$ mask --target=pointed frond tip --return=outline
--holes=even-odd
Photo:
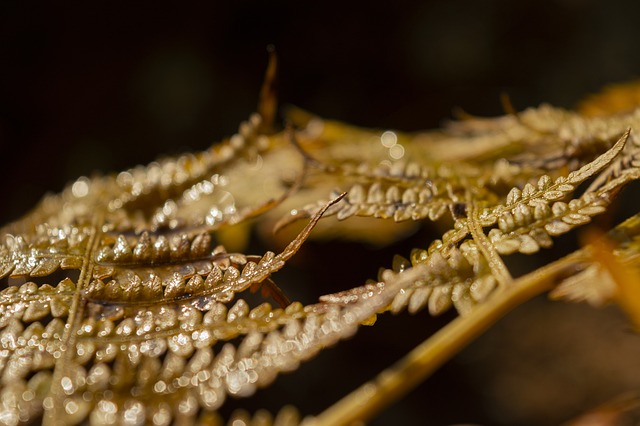
[[[240,408],[244,398],[263,398],[258,389],[270,386],[280,374],[293,372],[327,348],[351,336],[386,312],[439,315],[454,309],[459,315],[392,368],[320,416],[303,419],[287,407],[274,418],[265,412],[235,411],[229,420],[234,424],[334,424],[363,422],[434,371],[508,311],[540,293],[551,291],[551,298],[587,302],[598,306],[611,301],[619,304],[637,328],[640,323],[637,286],[640,254],[640,214],[613,228],[605,236],[589,237],[581,249],[552,262],[537,253],[552,247],[559,237],[590,223],[598,215],[610,213],[614,199],[622,203],[621,190],[640,178],[640,141],[631,130],[640,127],[640,110],[591,117],[547,105],[516,112],[505,98],[506,116],[491,118],[467,117],[436,130],[412,133],[388,129],[364,129],[314,116],[299,109],[291,113],[285,127],[277,123],[276,56],[271,49],[257,113],[241,123],[236,134],[202,152],[166,158],[113,175],[77,179],[59,194],[47,196],[32,212],[0,230],[0,419],[7,424],[180,424],[220,422],[231,397]],[[367,243],[365,262],[347,252],[341,265],[380,273],[375,279],[347,285],[332,293],[312,276],[291,284],[291,276],[273,277],[314,237],[350,239]],[[420,228],[384,268],[370,262],[373,249],[405,238]],[[329,243],[316,251],[333,276],[345,276],[334,261],[337,254]],[[531,255],[541,267],[523,275],[511,254]],[[340,371],[349,371],[348,358],[341,359]],[[337,379],[330,386],[345,395]],[[318,300],[291,302],[292,296]],[[303,219],[298,228],[282,228]]]

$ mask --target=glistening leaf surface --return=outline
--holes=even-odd
[[[298,130],[265,135],[260,114],[241,124],[238,134],[204,152],[168,158],[112,176],[78,179],[60,194],[46,197],[29,215],[3,228],[0,249],[0,345],[0,419],[8,425],[42,420],[50,424],[165,424],[210,421],[230,396],[250,397],[258,388],[268,386],[281,372],[290,372],[327,347],[354,334],[360,325],[386,310],[415,313],[425,308],[435,316],[453,307],[464,316],[516,282],[502,258],[513,253],[530,254],[549,248],[557,237],[583,225],[606,210],[623,187],[639,177],[638,148],[628,130],[640,124],[640,113],[592,118],[545,106],[516,115],[451,123],[442,130],[416,134],[358,129],[296,111],[291,117]],[[320,298],[317,303],[288,303],[270,276],[284,267],[309,236],[334,235],[379,243],[398,237],[414,227],[395,228],[393,222],[420,222],[437,221],[442,230],[440,237],[395,257],[376,279]],[[246,233],[252,223],[287,230],[302,218],[309,222],[288,236],[286,248],[257,254],[228,251],[223,243],[232,227]],[[588,289],[585,282],[603,274],[601,266],[584,254],[564,283],[562,297],[590,299],[575,289]],[[625,223],[613,235],[626,234],[618,249],[623,262],[632,262],[638,252],[638,227]],[[251,305],[244,296],[262,286],[264,296],[284,305],[274,308],[267,300]],[[357,226],[364,220],[377,220],[383,228]],[[280,421],[294,423],[299,419],[286,410]]]

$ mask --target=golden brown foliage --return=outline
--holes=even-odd
[[[515,305],[549,289],[554,297],[600,304],[617,300],[639,327],[638,281],[628,279],[638,268],[640,217],[634,216],[603,235],[590,239],[594,244],[517,279],[502,260],[513,253],[530,255],[551,247],[555,238],[589,223],[594,216],[605,213],[622,188],[640,176],[639,146],[634,131],[640,126],[640,110],[593,117],[544,105],[494,119],[467,118],[435,131],[414,134],[359,129],[294,110],[289,115],[290,129],[273,133],[274,97],[265,89],[261,112],[240,125],[239,133],[206,151],[165,159],[111,176],[77,179],[60,194],[46,197],[31,213],[3,228],[0,249],[0,345],[0,418],[4,425],[42,421],[47,424],[184,424],[220,421],[217,413],[229,396],[243,398],[268,385],[282,372],[292,372],[323,349],[355,334],[362,323],[371,324],[378,314],[407,310],[413,314],[426,308],[433,316],[454,308],[460,316],[392,368],[320,415],[303,420],[309,424],[345,424],[366,419],[414,386]],[[404,235],[427,220],[445,227],[440,237],[393,259],[374,282],[354,283],[352,289],[322,296],[316,304],[292,303],[269,276],[284,267],[309,236],[350,238],[381,245]],[[278,238],[288,244],[278,254],[268,251],[260,255],[238,254],[251,224],[264,231],[279,228]],[[233,420],[251,424],[298,424],[299,415],[287,407],[274,419],[265,412],[235,414]],[[244,296],[261,288],[264,302],[251,306]]]

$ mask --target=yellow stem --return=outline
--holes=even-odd
[[[543,292],[547,291],[561,279],[576,272],[584,256],[579,252],[562,259],[516,280],[508,287],[499,289],[485,302],[463,317],[458,317],[414,349],[402,359],[381,373],[373,380],[363,385],[314,418],[304,421],[304,426],[350,425],[365,421],[407,393],[508,312],[522,303]]]

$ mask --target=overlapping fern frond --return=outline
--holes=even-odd
[[[638,296],[638,291],[611,274],[611,261],[637,271],[640,231],[635,217],[611,230],[612,258],[603,264],[589,247],[522,277],[514,278],[503,258],[514,253],[529,255],[552,246],[554,238],[589,223],[594,216],[605,213],[622,188],[640,176],[639,148],[634,133],[640,125],[640,112],[593,117],[545,106],[493,119],[468,119],[435,131],[416,134],[358,129],[295,110],[289,116],[293,128],[271,133],[272,100],[267,90],[261,114],[254,114],[232,137],[204,152],[169,158],[111,176],[78,179],[58,195],[50,195],[22,219],[3,228],[0,249],[0,421],[7,425],[42,421],[47,424],[185,424],[221,421],[217,413],[229,396],[243,398],[268,385],[282,372],[291,372],[325,348],[356,333],[359,326],[386,311],[415,313],[425,308],[434,316],[454,307],[461,316],[426,343],[416,381],[431,372],[462,345],[518,302],[560,284],[554,296],[598,302]],[[293,303],[270,276],[285,266],[309,236],[335,235],[383,244],[425,221],[437,221],[442,236],[395,257],[375,280],[323,296],[314,304]],[[388,377],[369,384],[369,397],[353,405],[349,397],[319,416],[304,419],[311,424],[335,424],[365,419],[411,384],[392,383]],[[256,223],[262,227],[281,229],[289,243],[284,249],[254,255],[225,249],[229,228]],[[274,419],[267,413],[236,413],[230,421],[246,424],[297,424],[301,417],[287,408]],[[246,302],[247,293],[261,288],[263,302]],[[406,222],[405,228],[389,227],[391,222]],[[637,303],[624,303],[632,315]],[[412,369],[412,357],[401,368]],[[302,230],[293,224],[305,220]]]

